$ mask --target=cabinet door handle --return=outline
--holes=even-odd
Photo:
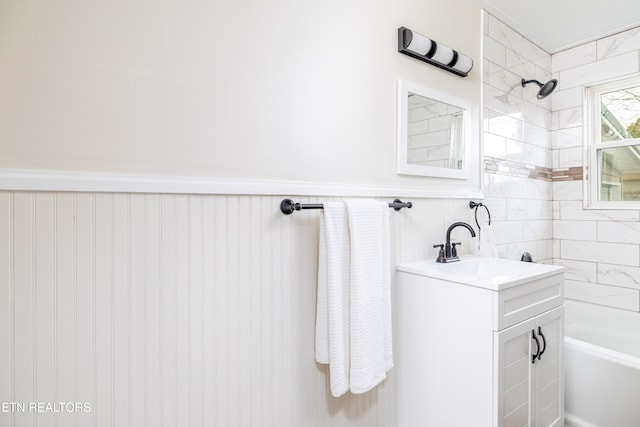
[[[539,361],[541,358],[541,357],[546,350],[546,339],[543,333],[542,332],[540,325],[538,328],[538,333],[542,339],[543,343],[543,347],[541,351],[539,352],[538,359]]]
[[[533,356],[532,354],[532,359],[531,363],[535,363],[536,358],[540,355],[540,344],[538,339],[536,336],[535,330],[533,329],[532,328],[531,335],[532,339],[535,340],[536,344],[536,352]]]

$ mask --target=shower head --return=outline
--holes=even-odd
[[[536,83],[540,88],[537,95],[537,99],[543,99],[552,93],[556,87],[558,83],[557,79],[553,79],[544,84],[536,80],[525,80],[524,77],[521,81],[522,88],[523,87],[530,83]]]

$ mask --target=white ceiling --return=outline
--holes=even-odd
[[[529,1],[515,0],[481,0],[485,8],[495,16],[510,26],[524,36],[548,52],[553,53],[640,25],[640,0],[533,0]]]

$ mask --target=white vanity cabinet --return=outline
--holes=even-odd
[[[430,260],[397,265],[397,339],[396,364],[398,379],[398,427],[446,426],[457,427],[563,426],[564,421],[562,357],[563,333],[563,267],[491,258],[469,257],[457,263],[440,264]]]

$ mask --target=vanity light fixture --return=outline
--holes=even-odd
[[[463,77],[467,76],[473,66],[473,60],[469,57],[429,38],[404,27],[398,28],[398,51],[415,58],[426,62],[443,69]]]

